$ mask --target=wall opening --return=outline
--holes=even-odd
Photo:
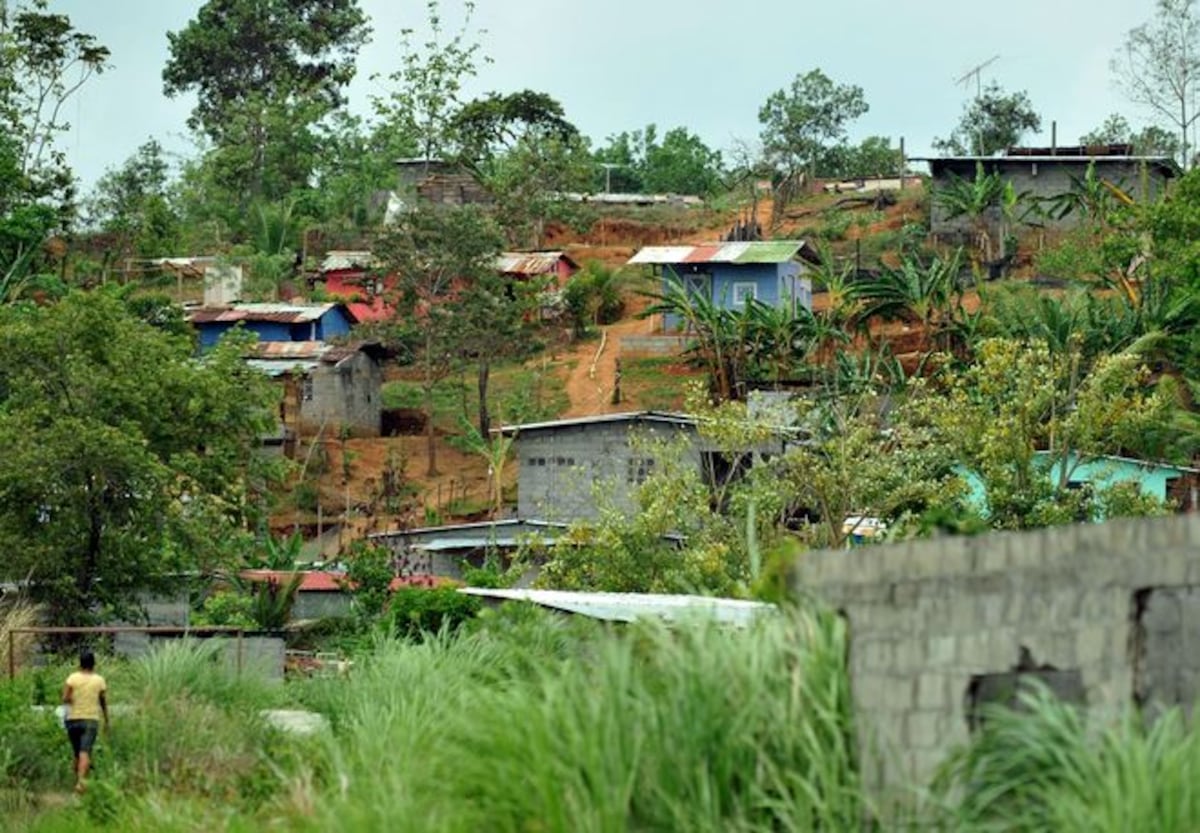
[[[1085,705],[1085,692],[1081,672],[1077,669],[1061,669],[1049,664],[1038,664],[1027,646],[1021,645],[1018,652],[1018,662],[1008,671],[972,675],[966,691],[964,709],[968,730],[972,733],[978,732],[985,725],[987,712],[992,707],[1003,707],[1019,711],[1024,710],[1023,696],[1042,687],[1061,701],[1081,706]]]

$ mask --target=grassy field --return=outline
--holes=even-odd
[[[1137,715],[1092,724],[1075,708],[1034,695],[1022,711],[993,711],[974,742],[951,757],[931,792],[916,784],[902,818],[878,815],[859,779],[843,620],[823,611],[782,613],[745,630],[721,630],[698,623],[670,629],[646,624],[615,629],[516,607],[484,613],[463,632],[408,642],[383,636],[363,648],[350,675],[271,685],[231,676],[202,645],[174,645],[136,663],[103,662],[118,711],[111,736],[102,740],[90,789],[81,800],[69,795],[69,750],[51,712],[33,712],[30,703],[55,696],[65,665],[26,673],[0,687],[0,828],[16,831],[376,831],[746,831],[1075,831],[1180,833],[1200,829],[1200,738],[1173,712],[1149,726]],[[267,726],[258,713],[269,707],[301,708],[323,714],[329,728],[304,738]]]
[[[687,365],[684,359],[673,357],[630,357],[621,359],[621,384],[623,399],[637,403],[639,408],[654,410],[677,411],[683,408],[688,385],[703,377],[703,372]]]

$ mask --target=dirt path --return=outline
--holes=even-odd
[[[642,335],[654,333],[655,318],[641,319],[629,316],[614,324],[604,327],[600,341],[589,341],[578,346],[568,360],[572,367],[565,383],[565,389],[571,404],[564,417],[579,417],[628,411],[635,406],[625,402],[613,404],[612,400],[616,377],[616,360],[620,353],[621,339],[627,335]]]

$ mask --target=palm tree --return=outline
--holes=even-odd
[[[933,194],[934,202],[945,212],[947,221],[965,216],[971,224],[976,256],[972,258],[977,274],[981,268],[980,257],[988,261],[993,260],[993,244],[989,228],[988,215],[989,210],[1006,206],[1006,213],[1012,213],[1022,198],[1012,187],[1011,183],[1003,179],[998,172],[986,173],[982,162],[977,162],[975,178],[967,179],[951,174],[948,183],[939,187]]]

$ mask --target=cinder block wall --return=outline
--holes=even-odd
[[[860,722],[860,742],[867,783],[875,789],[925,784],[951,747],[968,740],[967,696],[975,676],[1011,672],[1019,663],[1079,673],[1087,707],[1108,711],[1136,702],[1192,704],[1200,690],[1200,598],[1200,514],[1166,518],[1125,520],[1020,533],[999,533],[976,537],[949,537],[887,546],[810,552],[797,559],[792,576],[797,589],[819,597],[846,616],[850,632],[849,669]]]

